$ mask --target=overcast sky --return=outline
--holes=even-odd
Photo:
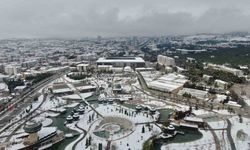
[[[47,38],[60,37],[64,38],[95,37],[98,35],[104,36],[145,36],[183,34],[206,33],[221,33],[237,31],[250,31],[250,0],[0,0],[0,38],[29,38],[36,37]]]

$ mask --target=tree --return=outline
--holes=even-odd
[[[190,114],[192,111],[192,106],[190,106],[189,108]]]
[[[207,82],[208,85],[212,85],[214,82],[214,78],[212,77],[210,77]]]
[[[213,104],[210,105],[210,110],[213,110]]]
[[[90,136],[88,140],[89,140],[88,144],[91,145],[92,137]]]
[[[91,122],[91,116],[89,114],[89,122]]]
[[[15,80],[15,79],[8,80],[4,79],[3,81],[5,82],[8,87],[10,93],[14,91],[15,87],[19,86],[23,86],[24,84],[23,80],[19,79]]]
[[[239,113],[239,123],[243,123],[243,120],[241,115]]]
[[[142,129],[142,133],[145,133],[145,127],[143,125]]]
[[[162,124],[166,127],[168,127],[170,125],[170,121],[168,120],[167,120]]]
[[[143,145],[143,150],[155,150],[154,145],[154,140],[152,139],[150,139],[146,141]]]
[[[102,150],[102,143],[99,143],[98,146],[98,150]]]
[[[238,94],[234,91],[232,89],[230,92],[230,95],[234,101],[237,101],[239,98]]]
[[[36,96],[34,99],[34,101],[38,101],[38,97]]]
[[[182,96],[187,98],[191,98],[192,97],[190,93],[185,92],[185,94],[184,92]]]
[[[195,106],[195,110],[198,110],[198,105],[196,104]]]
[[[85,148],[88,148],[89,144],[89,142],[88,137],[87,139],[86,137]]]

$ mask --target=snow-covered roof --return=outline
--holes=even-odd
[[[61,93],[69,92],[73,91],[69,88],[62,88],[60,89],[53,89],[53,93],[58,93],[56,94]]]
[[[155,89],[157,89],[163,91],[171,92],[176,89],[183,86],[183,84],[176,83],[172,82],[167,82],[156,80],[157,81],[153,81],[148,83],[148,87]]]
[[[195,117],[185,117],[184,119],[185,121],[198,122],[204,122],[201,118]]]
[[[6,75],[0,73],[0,80],[2,78],[6,78],[10,76]]]
[[[95,89],[97,87],[93,85],[87,85],[85,86],[81,86],[77,87],[78,90],[82,90]]]
[[[227,82],[222,80],[216,79],[215,81],[216,83],[225,84],[229,84]]]
[[[194,124],[185,123],[181,122],[180,125],[180,126],[194,128],[198,128],[198,125]]]
[[[89,92],[87,93],[83,93],[79,94],[82,96],[80,97],[79,95],[75,94],[63,96],[62,98],[65,99],[78,100],[84,98],[84,99],[89,97],[93,95],[93,92]]]
[[[15,90],[23,90],[27,87],[25,85],[23,86],[19,86],[15,87],[14,91]]]
[[[4,83],[0,83],[0,91],[8,91],[8,86]]]
[[[240,107],[242,106],[236,103],[238,102],[230,101],[226,104],[229,105],[239,107]]]
[[[57,131],[57,127],[44,127],[39,131],[37,132],[39,133],[37,133],[39,137],[39,139],[41,139]]]
[[[171,73],[166,75],[160,77],[160,78],[157,79],[147,83],[150,88],[158,89],[159,90],[163,91],[172,92],[172,91],[181,87],[188,81],[185,77],[185,76],[178,74]]]
[[[76,66],[78,66],[81,67],[79,66],[86,67],[90,65],[88,64],[79,64]]]
[[[140,57],[112,57],[108,58],[110,57],[104,58],[106,57],[102,57],[98,59],[97,62],[98,63],[117,63],[121,62],[134,63],[145,63],[145,61]]]
[[[184,93],[188,93],[197,98],[198,98],[202,99],[207,98],[208,94],[208,93],[209,92],[200,90],[188,88],[184,88],[178,92],[179,95],[183,95]]]

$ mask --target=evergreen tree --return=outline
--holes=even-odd
[[[142,129],[142,133],[145,133],[145,127],[143,125]]]
[[[198,110],[198,105],[196,104],[195,106],[195,110]]]
[[[88,140],[89,140],[88,144],[91,145],[92,137],[90,136]]]
[[[89,122],[91,122],[91,116],[89,114]]]
[[[102,150],[102,143],[99,143],[98,146],[98,150]]]
[[[86,139],[85,148],[88,148],[89,144],[89,141],[87,137]]]

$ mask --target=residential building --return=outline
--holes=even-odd
[[[171,66],[174,67],[175,65],[175,59],[173,58],[161,55],[158,55],[157,58],[157,63],[161,65],[167,66]]]

